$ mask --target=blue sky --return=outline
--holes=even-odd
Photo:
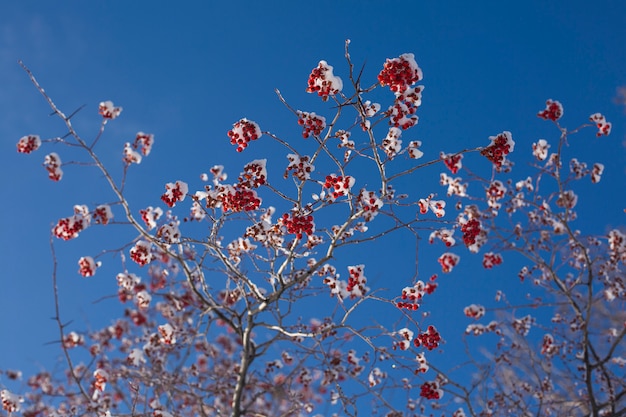
[[[625,109],[613,103],[617,87],[626,84],[626,5],[622,1],[514,2],[491,1],[475,2],[361,1],[187,2],[175,6],[143,1],[73,2],[26,1],[0,5],[0,171],[7,187],[2,212],[0,317],[0,368],[21,368],[32,371],[52,362],[59,352],[49,342],[56,340],[51,289],[50,224],[70,214],[73,205],[102,203],[102,183],[85,179],[77,167],[66,167],[66,180],[51,184],[40,165],[44,152],[26,156],[15,153],[15,144],[22,135],[34,133],[48,138],[65,132],[16,62],[19,58],[29,66],[49,94],[66,113],[86,104],[75,120],[76,129],[91,138],[98,129],[97,103],[109,99],[125,108],[121,118],[107,127],[107,143],[101,144],[100,155],[113,166],[120,163],[121,145],[140,130],[156,134],[154,152],[133,172],[128,195],[138,206],[156,204],[166,182],[184,178],[199,188],[198,175],[214,164],[225,164],[232,177],[245,163],[264,154],[263,146],[251,146],[244,156],[235,153],[225,133],[241,117],[251,118],[267,129],[297,136],[297,127],[274,93],[276,87],[296,107],[316,112],[325,109],[316,97],[304,93],[309,72],[322,58],[335,67],[335,73],[345,78],[344,41],[350,38],[353,61],[366,64],[364,77],[373,82],[385,59],[412,51],[424,73],[424,95],[419,124],[411,133],[433,157],[439,152],[486,145],[488,136],[510,130],[522,150],[541,137],[555,138],[555,128],[535,117],[548,98],[558,99],[565,107],[564,125],[572,128],[587,120],[590,113],[601,112],[614,124],[611,137],[571,145],[590,162],[601,161],[606,165],[605,178],[581,205],[582,227],[602,233],[608,225],[624,224],[623,176],[626,168]],[[85,281],[76,274],[76,260],[86,249],[98,250],[106,231],[73,242],[57,242],[64,318],[77,321],[77,328],[108,322],[111,304],[92,302],[115,291],[114,272]],[[511,267],[485,276],[479,284],[459,275],[456,284],[446,287],[452,302],[463,305],[461,294],[477,294],[517,274]],[[386,243],[384,259],[371,260],[367,270],[373,285],[389,285],[385,267],[410,257],[399,240]],[[412,267],[404,265],[400,271],[409,274]]]

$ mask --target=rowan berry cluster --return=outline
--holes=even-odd
[[[48,177],[53,181],[60,181],[63,175],[63,172],[61,168],[61,159],[57,153],[53,152],[45,156],[44,161],[44,166],[48,173]]]
[[[464,308],[464,315],[470,318],[477,319],[482,318],[485,314],[485,308],[480,305],[472,304]]]
[[[310,162],[310,157],[305,155],[306,156],[301,156],[294,154],[288,154],[287,156],[289,163],[286,169],[284,174],[284,178],[287,178],[289,174],[289,171],[291,171],[293,176],[302,181],[310,179],[310,174],[314,171],[315,167]]]
[[[494,266],[496,266],[502,264],[503,260],[502,256],[499,254],[491,252],[489,252],[484,254],[482,264],[485,269],[490,269]]]
[[[424,282],[419,279],[413,287],[407,287],[403,288],[401,297],[402,301],[397,302],[396,306],[401,309],[406,309],[414,311],[418,309],[420,305],[419,303],[426,292]]]
[[[429,325],[426,332],[420,334],[415,338],[413,342],[416,347],[424,346],[427,350],[432,350],[438,347],[441,341],[442,341],[441,336],[434,326]]]
[[[383,202],[376,195],[373,191],[367,191],[363,189],[359,195],[358,200],[363,210],[363,216],[366,221],[370,221],[376,216],[383,205]]]
[[[267,174],[266,165],[267,159],[261,160],[255,160],[249,163],[244,166],[244,170],[238,178],[239,186],[243,188],[257,188],[262,185],[265,185],[267,178]]]
[[[115,107],[112,101],[104,101],[99,104],[99,114],[105,119],[109,119],[111,120],[117,118],[120,114],[122,110],[122,107]]]
[[[123,160],[126,165],[133,163],[139,164],[142,160],[142,156],[147,156],[150,152],[154,142],[154,135],[142,132],[138,132],[134,141],[131,145],[129,142],[125,143],[123,155]]]
[[[152,245],[151,243],[146,241],[140,240],[134,246],[130,251],[130,255],[131,259],[139,265],[143,266],[150,262],[155,258],[151,251]]]
[[[296,235],[297,239],[301,239],[303,236],[303,234],[310,235],[314,233],[315,227],[312,215],[297,215],[293,214],[285,213],[280,220],[282,225],[286,227],[288,233]]]
[[[401,149],[402,141],[400,138],[402,132],[399,128],[395,127],[391,127],[388,132],[387,136],[382,140],[381,146],[383,150],[389,159],[394,158]]]
[[[257,140],[262,134],[262,133],[258,124],[245,118],[243,118],[234,124],[232,129],[227,132],[230,139],[231,144],[237,145],[237,152],[242,152],[248,145],[250,141]]]
[[[79,268],[79,273],[84,277],[90,277],[94,275],[97,268],[101,265],[100,262],[95,262],[91,256],[87,256],[85,257],[81,257],[78,262]]]
[[[446,252],[439,257],[438,260],[442,268],[442,271],[445,273],[451,272],[451,271],[458,263],[460,259],[458,255],[448,252]]]
[[[41,145],[41,138],[37,135],[27,135],[20,138],[17,144],[17,152],[22,153],[28,154],[32,152],[37,150]]]
[[[550,99],[546,100],[546,108],[537,114],[537,116],[545,120],[549,120],[556,121],[562,117],[563,113],[563,108],[562,104],[558,101]]]
[[[400,57],[392,59],[387,59],[383,67],[383,70],[379,73],[378,78],[381,86],[389,85],[391,91],[401,93],[405,91],[409,86],[422,79],[422,71],[418,66],[414,58],[414,54],[410,53],[404,53]]]
[[[596,134],[597,137],[603,136],[607,136],[611,133],[612,124],[609,122],[607,122],[605,116],[599,113],[595,113],[590,116],[590,120],[595,124],[598,129],[598,131]]]
[[[113,218],[113,214],[111,208],[107,205],[98,205],[94,211],[92,216],[93,220],[96,224],[100,224],[105,225],[109,223]]]
[[[226,211],[240,212],[245,211],[252,211],[258,209],[261,203],[261,199],[257,195],[256,191],[249,189],[236,189],[232,187],[225,187],[228,192],[221,193],[219,198],[223,210]]]
[[[65,240],[69,240],[78,237],[79,233],[90,225],[91,218],[87,206],[83,205],[76,205],[74,208],[74,216],[60,219],[54,227],[53,232],[56,237]]]
[[[338,176],[334,174],[329,174],[331,175],[326,176],[325,181],[323,187],[331,190],[329,194],[332,200],[339,198],[339,197],[348,195],[352,186],[354,185],[355,181],[354,177],[348,176]]]
[[[163,215],[163,211],[160,207],[154,208],[150,206],[145,209],[139,211],[142,219],[148,228],[148,230],[155,228],[157,224],[157,220]]]
[[[185,198],[188,192],[188,186],[185,182],[179,181],[174,182],[176,183],[167,183],[165,187],[166,187],[166,192],[161,196],[161,200],[165,202],[169,207],[173,207],[178,202],[182,202]]]
[[[355,266],[348,266],[349,277],[346,289],[351,294],[351,298],[354,298],[356,296],[364,296],[369,289],[365,285],[367,280],[363,273],[364,265],[359,265]]]
[[[476,237],[480,234],[481,228],[480,222],[476,219],[470,219],[460,227],[463,234],[463,240],[465,245],[468,246],[472,245],[476,243]]]
[[[506,131],[494,136],[490,137],[491,144],[485,148],[481,150],[481,155],[485,156],[488,159],[498,168],[502,167],[506,155],[507,155],[513,151],[515,142],[513,141],[511,133]]]
[[[447,154],[443,152],[440,152],[440,157],[446,166],[452,173],[452,174],[456,174],[462,166],[462,162],[463,154]]]
[[[326,120],[323,116],[319,116],[313,112],[304,112],[297,110],[298,118],[298,124],[303,126],[303,130],[302,134],[303,138],[308,138],[311,134],[314,136],[319,136],[326,127]]]
[[[430,194],[426,199],[419,199],[418,204],[421,214],[426,214],[430,210],[439,218],[445,216],[445,210],[446,202],[442,200],[433,200],[434,195]]]
[[[420,396],[431,400],[435,400],[440,399],[443,395],[443,391],[439,388],[439,384],[435,381],[429,382],[424,382],[421,386]]]
[[[319,62],[317,67],[313,69],[309,77],[306,92],[311,93],[316,93],[321,97],[323,101],[327,101],[328,97],[339,93],[343,87],[343,83],[341,79],[333,74],[333,67],[329,65],[323,60]]]

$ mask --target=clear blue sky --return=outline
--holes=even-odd
[[[33,133],[49,138],[65,132],[17,64],[19,58],[28,65],[57,104],[68,113],[82,105],[88,105],[75,119],[76,127],[88,138],[98,130],[97,104],[107,98],[124,107],[121,119],[109,125],[107,136],[115,145],[100,144],[103,159],[117,165],[123,143],[140,130],[156,134],[153,152],[135,171],[129,196],[140,205],[157,204],[164,183],[178,179],[194,181],[213,164],[225,164],[231,176],[238,173],[242,164],[263,154],[261,145],[244,156],[235,153],[225,133],[241,117],[251,118],[268,130],[298,133],[292,118],[275,97],[274,87],[304,110],[322,109],[317,98],[304,94],[307,76],[320,59],[325,59],[345,78],[344,40],[350,38],[353,60],[366,63],[365,77],[373,82],[385,59],[412,51],[424,73],[425,90],[419,125],[410,132],[434,156],[440,151],[487,145],[487,136],[510,130],[522,150],[541,137],[554,138],[554,128],[534,116],[548,98],[559,99],[565,107],[564,125],[574,128],[592,113],[601,111],[613,125],[612,136],[575,145],[587,162],[604,161],[606,176],[595,190],[596,196],[581,203],[581,216],[587,214],[585,226],[603,232],[605,225],[623,224],[626,122],[625,110],[612,102],[618,86],[626,85],[626,4],[622,1],[513,2],[499,1],[321,1],[312,2],[282,1],[179,2],[175,3],[138,1],[68,2],[35,1],[5,2],[0,7],[0,170],[5,186],[1,222],[0,327],[0,368],[22,368],[29,372],[51,363],[58,354],[56,345],[45,345],[58,337],[52,317],[50,224],[70,214],[73,205],[102,203],[100,183],[87,182],[76,167],[66,166],[66,178],[59,184],[51,183],[40,165],[44,152],[26,156],[15,153],[15,143],[22,135]],[[65,319],[77,321],[76,329],[109,322],[110,311],[105,302],[94,306],[92,302],[115,291],[114,269],[86,281],[76,274],[76,260],[88,249],[95,253],[104,235],[94,230],[74,242],[56,242],[61,263],[59,275]],[[452,304],[465,306],[462,294],[478,294],[487,286],[490,300],[494,282],[511,281],[515,285],[516,270],[508,268],[486,275],[480,283],[467,276],[450,277],[458,282],[446,287]],[[384,261],[369,261],[366,271],[373,285],[403,287],[402,277],[385,277],[385,264],[412,256],[400,242],[387,242]]]

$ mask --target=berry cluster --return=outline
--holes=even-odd
[[[28,154],[38,149],[41,145],[41,138],[37,135],[30,135],[21,137],[17,144],[17,151],[20,153],[24,153]]]
[[[325,181],[323,187],[331,190],[329,194],[332,200],[336,199],[342,196],[347,196],[355,182],[354,178],[350,176],[338,176],[334,174],[326,176]]]
[[[87,207],[83,205],[76,205],[74,208],[74,215],[71,217],[63,218],[59,220],[53,229],[53,232],[56,237],[65,240],[69,240],[78,237],[79,233],[90,225],[90,215]]]
[[[157,207],[156,209],[150,206],[145,209],[140,210],[139,212],[143,221],[144,221],[149,230],[155,228],[157,224],[156,222],[163,214],[162,208]]]
[[[105,225],[109,223],[113,217],[112,209],[107,205],[100,205],[96,207],[93,213],[93,219],[96,224],[100,224]]]
[[[188,192],[188,185],[184,182],[180,181],[176,181],[176,183],[167,183],[165,187],[166,187],[166,192],[161,196],[161,200],[163,200],[169,207],[173,207],[178,202],[182,202],[185,198]]]
[[[445,273],[451,272],[451,271],[458,263],[460,259],[458,255],[448,252],[441,255],[438,259],[438,261],[442,267],[442,271]]]
[[[537,116],[545,120],[549,120],[556,121],[562,117],[563,113],[563,107],[559,101],[548,99],[546,102],[546,108],[542,111],[537,114]]]
[[[485,308],[480,305],[472,304],[464,308],[464,315],[470,318],[477,319],[482,318],[485,314]]]
[[[435,399],[436,400],[441,398],[444,392],[439,388],[439,384],[435,381],[431,382],[424,382],[421,387],[420,396],[431,400]]]
[[[94,275],[97,268],[101,265],[99,261],[97,264],[91,256],[87,256],[85,257],[81,257],[78,262],[79,268],[79,273],[84,277],[90,277]]]
[[[146,265],[154,259],[151,249],[151,242],[143,241],[139,240],[130,251],[130,255],[131,259],[139,265],[142,266]]]
[[[366,191],[364,188],[359,195],[359,202],[363,210],[363,217],[366,221],[370,221],[376,216],[383,205],[382,200],[376,196],[376,194],[372,191]]]
[[[407,147],[407,151],[409,155],[410,158],[414,159],[418,159],[422,157],[423,156],[423,152],[418,149],[421,147],[422,143],[421,141],[410,141]]]
[[[237,152],[242,152],[247,147],[249,142],[256,140],[262,135],[259,125],[256,123],[243,118],[234,124],[232,129],[227,132],[230,139],[231,144],[237,145]]]
[[[491,143],[489,146],[481,150],[481,154],[491,161],[497,168],[500,168],[504,162],[505,156],[513,151],[515,142],[512,139],[511,132],[506,131],[494,136],[490,137]]]
[[[502,256],[499,254],[491,252],[489,252],[484,254],[482,264],[485,269],[490,269],[494,266],[496,266],[502,264],[503,260]]]
[[[611,133],[612,124],[609,122],[607,122],[605,116],[599,113],[594,114],[589,117],[591,121],[596,124],[596,126],[598,129],[596,136],[600,137],[601,136],[607,136]]]
[[[145,156],[149,155],[154,142],[154,135],[142,132],[138,132],[134,141],[131,145],[129,142],[125,143],[123,154],[123,160],[127,166],[132,163],[136,163],[137,164],[141,163],[142,155]]]
[[[308,138],[311,134],[314,136],[319,136],[326,127],[326,120],[323,116],[319,116],[312,112],[304,112],[299,110],[297,111],[298,117],[298,124],[303,126],[303,132],[302,134],[303,138]]]
[[[440,157],[446,166],[452,173],[452,174],[456,174],[462,166],[462,162],[463,154],[447,154],[443,152],[440,152]]]
[[[309,235],[314,234],[315,226],[312,215],[291,215],[286,213],[282,215],[281,221],[282,225],[286,227],[288,233],[296,235],[297,239],[302,239],[303,233]]]
[[[439,218],[443,217],[445,214],[445,210],[446,202],[442,200],[431,200],[435,196],[432,194],[425,199],[419,199],[418,203],[420,210],[420,214],[426,214],[429,209]]]
[[[161,336],[159,340],[163,343],[169,345],[173,345],[176,341],[176,340],[173,327],[168,323],[163,325],[158,326],[158,331],[160,335]]]
[[[71,349],[80,346],[84,345],[85,340],[83,336],[78,334],[78,333],[71,331],[73,332],[67,333],[63,339],[63,347],[67,349]]]
[[[261,199],[257,195],[256,191],[248,189],[235,189],[232,187],[228,187],[228,191],[221,194],[219,199],[222,204],[222,209],[225,211],[241,212],[242,211],[250,211],[258,209],[261,203]]]
[[[533,155],[539,160],[541,161],[545,160],[548,156],[548,150],[550,146],[545,139],[540,139],[535,143],[533,143],[532,147],[533,151]]]
[[[363,273],[364,265],[359,265],[355,266],[348,266],[349,277],[346,289],[351,294],[351,298],[354,298],[356,296],[364,296],[369,289],[365,285],[367,280]]]
[[[404,53],[400,57],[392,59],[387,59],[384,65],[383,70],[379,73],[378,78],[381,86],[389,85],[391,91],[402,93],[410,86],[416,82],[422,79],[422,71],[418,66],[414,58],[414,54],[410,53]]]
[[[429,325],[426,332],[420,334],[415,338],[413,342],[416,347],[424,346],[426,349],[431,350],[437,348],[442,340],[440,334],[433,325]]]
[[[604,165],[600,163],[594,163],[594,164],[591,171],[591,179],[592,183],[598,183],[600,180],[604,170]]]
[[[410,346],[414,333],[410,329],[406,328],[402,328],[396,333],[400,336],[401,340],[398,342],[394,342],[393,347],[393,349],[400,348],[400,350],[407,350]]]
[[[450,247],[454,245],[456,241],[453,236],[454,230],[442,228],[435,230],[430,234],[429,239],[429,243],[432,244],[436,238],[440,239],[446,246],[446,247]]]
[[[60,158],[58,154],[53,152],[45,156],[44,161],[44,167],[48,172],[48,176],[51,180],[55,181],[59,181],[63,176],[63,172],[60,167],[62,163]]]
[[[401,309],[406,309],[416,311],[419,307],[419,303],[425,293],[423,281],[419,280],[413,287],[407,287],[403,288],[401,297],[403,301],[397,302],[396,306]]]
[[[298,179],[304,181],[310,179],[310,175],[316,167],[309,162],[311,157],[307,156],[301,156],[294,154],[288,154],[287,157],[289,161],[289,164],[284,173],[284,178],[287,178],[289,174],[289,171],[292,171],[292,175]]]
[[[399,128],[395,127],[391,127],[388,132],[387,136],[382,140],[381,146],[385,153],[389,159],[393,159],[401,149],[402,141],[400,138],[402,132]]]
[[[142,157],[140,153],[135,150],[129,142],[126,142],[124,146],[123,155],[122,159],[125,165],[130,165],[134,163],[137,164],[141,163]]]
[[[242,188],[257,188],[262,185],[266,183],[267,174],[266,165],[267,159],[263,159],[261,160],[255,160],[249,163],[244,166],[244,170],[238,178],[239,184]]]
[[[115,107],[112,101],[104,101],[99,104],[99,113],[104,119],[108,119],[112,120],[119,116],[122,110],[122,107]]]
[[[416,107],[411,106],[404,102],[399,100],[395,100],[393,105],[389,108],[388,113],[390,117],[389,124],[396,127],[406,130],[414,126],[418,123],[418,117],[414,114],[416,111]]]
[[[323,101],[327,101],[329,96],[337,94],[342,90],[343,84],[341,79],[333,74],[333,67],[329,65],[323,60],[319,62],[317,67],[313,69],[309,77],[306,92],[311,93],[316,93],[321,97]]]
[[[421,93],[423,89],[423,86],[417,86],[413,88],[408,88],[402,93],[396,93],[396,97],[393,104],[389,109],[387,113],[390,117],[389,123],[394,126],[406,130],[412,127],[418,123],[418,118],[415,114],[418,108],[421,104]]]
[[[132,145],[134,149],[139,149],[142,155],[148,156],[151,151],[152,147],[154,143],[154,135],[145,133],[140,131],[136,135],[135,141]]]
[[[480,222],[476,219],[471,219],[461,226],[461,230],[463,234],[463,240],[465,245],[468,246],[472,245],[476,243],[476,237],[480,234],[481,230],[481,226]]]

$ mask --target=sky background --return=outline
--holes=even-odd
[[[535,117],[550,97],[565,105],[564,125],[572,128],[586,121],[591,113],[602,112],[613,125],[613,135],[595,140],[589,131],[571,150],[590,164],[600,160],[606,167],[604,179],[580,203],[581,228],[601,233],[624,222],[625,196],[623,182],[626,166],[624,107],[614,103],[618,86],[626,85],[626,4],[622,1],[513,2],[493,1],[321,1],[312,3],[295,1],[255,2],[251,1],[167,3],[138,1],[79,2],[19,1],[0,5],[0,171],[5,190],[1,221],[0,326],[0,368],[21,368],[27,374],[54,363],[59,353],[53,311],[49,230],[58,218],[69,216],[74,204],[94,205],[111,199],[95,175],[89,176],[77,166],[64,167],[65,177],[59,184],[50,182],[41,164],[44,155],[53,150],[69,161],[66,149],[47,149],[27,156],[16,154],[15,144],[22,135],[39,134],[43,139],[65,134],[64,129],[18,65],[19,58],[34,72],[42,86],[66,114],[87,105],[74,119],[76,129],[87,138],[93,138],[99,126],[98,102],[109,99],[125,108],[120,118],[107,126],[106,141],[97,148],[103,159],[119,174],[122,145],[141,130],[154,134],[156,143],[151,155],[132,171],[127,195],[136,208],[157,204],[165,183],[181,178],[199,190],[199,174],[222,163],[233,178],[247,161],[263,156],[270,149],[258,142],[240,156],[228,142],[226,133],[241,116],[257,121],[261,127],[301,141],[293,116],[279,102],[273,90],[278,87],[289,102],[301,110],[323,112],[325,107],[312,95],[304,93],[309,72],[322,58],[335,67],[335,73],[347,81],[343,41],[351,39],[351,56],[356,63],[365,63],[364,84],[373,83],[385,60],[412,51],[424,73],[424,92],[419,124],[406,138],[422,140],[427,157],[436,157],[440,150],[450,151],[488,145],[488,137],[509,129],[527,161],[531,143],[540,138],[557,139],[555,127]],[[78,257],[100,250],[112,231],[92,229],[75,241],[55,243],[60,262],[59,277],[64,319],[76,321],[76,330],[103,325],[118,315],[120,306],[94,301],[116,292],[115,268],[87,280],[76,274]],[[491,273],[472,268],[442,284],[440,297],[449,297],[451,307],[468,305],[466,298],[488,294],[490,300],[497,286],[517,291],[515,263]],[[347,264],[366,263],[371,286],[402,288],[413,267],[405,261],[415,254],[400,240],[390,240],[375,248],[378,257],[343,261]],[[429,189],[421,183],[408,183],[418,194],[445,193],[444,187]],[[446,304],[438,302],[441,318],[450,313]],[[467,323],[457,308],[454,312],[462,329]],[[433,264],[424,271],[425,276],[438,271]],[[438,179],[439,168],[424,183]]]

